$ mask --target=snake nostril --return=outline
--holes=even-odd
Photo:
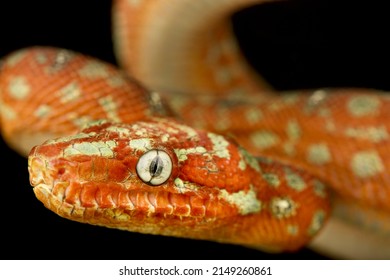
[[[66,169],[62,167],[63,168],[59,168],[57,172],[58,174],[59,175],[63,175],[66,171]]]

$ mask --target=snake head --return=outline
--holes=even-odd
[[[285,171],[276,164],[255,159],[232,141],[220,135],[191,128],[178,122],[167,119],[155,118],[130,124],[122,124],[105,121],[93,123],[77,134],[48,141],[32,149],[29,158],[30,181],[37,197],[45,206],[63,217],[81,222],[144,233],[203,239],[226,242],[267,247],[276,238],[264,239],[265,231],[251,240],[243,233],[252,232],[254,227],[262,231],[268,227],[280,227],[275,222],[283,216],[302,219],[307,226],[314,217],[310,213],[313,209],[298,211],[298,204],[286,196],[276,194],[281,191],[271,183],[267,170],[276,170],[272,174],[276,177],[278,172]],[[317,203],[316,199],[310,201],[310,188],[302,194],[311,204]],[[300,246],[310,238],[306,236],[298,245],[294,244],[291,248]],[[316,198],[323,204],[326,214],[326,202],[321,198]],[[277,248],[288,246],[279,244]],[[303,213],[296,217],[295,212]]]

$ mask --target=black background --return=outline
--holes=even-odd
[[[388,29],[389,21],[385,2],[367,1],[318,1],[294,1],[263,5],[242,12],[234,16],[234,26],[242,48],[251,64],[276,88],[282,90],[304,88],[347,86],[352,87],[368,87],[387,90],[390,86],[388,77],[389,57]],[[199,259],[322,259],[326,257],[306,249],[293,254],[271,255],[238,246],[218,244],[211,242],[145,235],[82,224],[66,220],[45,209],[35,197],[29,184],[26,160],[8,148],[2,141],[0,147],[1,156],[0,211],[1,219],[0,226],[1,238],[0,259]],[[104,0],[62,1],[20,1],[3,1],[0,5],[0,57],[20,48],[35,45],[49,45],[71,49],[91,55],[112,63],[116,63],[112,48],[111,33],[111,1]]]

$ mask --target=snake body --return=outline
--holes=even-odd
[[[114,5],[116,44],[123,69],[154,91],[150,92],[111,65],[71,51],[48,48],[30,48],[13,53],[5,59],[0,73],[2,128],[4,140],[26,157],[33,146],[29,159],[30,178],[36,195],[47,207],[60,215],[73,220],[140,232],[210,240],[244,245],[270,251],[296,250],[307,244],[322,227],[329,214],[328,196],[324,186],[332,188],[335,211],[351,220],[359,213],[381,223],[380,239],[388,242],[389,183],[386,172],[390,163],[387,148],[388,138],[389,100],[386,94],[379,91],[358,89],[276,93],[249,69],[240,54],[225,19],[234,10],[261,1],[213,1],[211,5],[203,1],[171,1],[168,5],[162,1],[116,1]],[[177,27],[176,15],[187,10],[203,9],[209,5],[203,20],[195,19]],[[146,166],[138,164],[148,152],[155,152]],[[162,20],[153,28],[149,25],[158,11]],[[181,92],[192,92],[198,95],[182,95]],[[165,39],[172,32],[176,37]],[[180,116],[180,121],[173,120],[173,116]],[[163,176],[171,164],[172,170]],[[94,123],[98,119],[109,120]]]

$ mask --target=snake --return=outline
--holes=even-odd
[[[323,89],[277,93],[245,63],[226,19],[233,11],[262,1],[155,1],[117,1],[113,5],[115,45],[121,69],[74,51],[44,47],[27,48],[11,54],[3,60],[0,76],[2,134],[6,142],[21,154],[28,157],[30,180],[37,198],[49,209],[66,218],[82,222],[138,232],[209,240],[237,244],[273,252],[297,250],[332,229],[332,219],[342,216],[363,235],[370,234],[372,245],[386,255],[387,247],[376,243],[388,242],[388,179],[386,173],[389,163],[387,126],[389,99],[385,92],[369,89]],[[317,246],[323,250],[336,250],[325,237]],[[201,20],[192,14],[197,9],[203,11]],[[178,24],[178,15],[187,19],[185,24]],[[380,221],[380,233],[376,232]]]

